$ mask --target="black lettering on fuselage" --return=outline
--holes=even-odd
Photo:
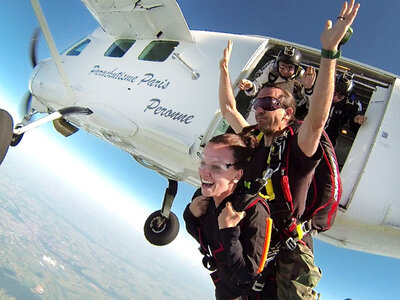
[[[146,73],[143,77],[137,84],[138,85],[144,83],[148,86],[150,87],[154,87],[158,88],[165,89],[169,86],[170,83],[171,82],[166,79],[162,81],[155,78],[153,73]]]

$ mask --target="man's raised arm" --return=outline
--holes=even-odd
[[[223,116],[236,133],[241,132],[243,128],[249,125],[249,124],[236,108],[236,100],[232,88],[229,72],[229,64],[233,43],[230,39],[228,45],[224,50],[223,57],[220,62],[220,72],[219,95],[219,100],[221,112]]]
[[[303,123],[299,130],[298,139],[299,146],[306,155],[310,157],[314,154],[317,149],[320,138],[327,120],[334,92],[336,59],[341,55],[338,51],[339,44],[342,39],[353,22],[357,14],[360,5],[353,0],[349,3],[345,2],[342,7],[341,11],[334,26],[332,28],[332,21],[328,20],[325,25],[325,28],[320,38],[322,46],[320,67],[313,94],[310,100],[309,112],[305,118]]]

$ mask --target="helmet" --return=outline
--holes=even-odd
[[[335,92],[339,93],[338,94],[347,96],[352,92],[354,85],[353,76],[355,76],[351,73],[347,72],[346,73],[340,74],[337,76],[335,86]]]
[[[296,70],[300,65],[302,56],[300,51],[299,50],[295,48],[290,46],[286,46],[284,49],[279,52],[277,59],[278,62],[283,62],[288,64],[292,64],[296,66]]]

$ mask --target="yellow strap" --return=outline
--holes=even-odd
[[[271,237],[272,227],[272,222],[273,222],[271,218],[267,218],[266,221],[266,228],[264,244],[263,251],[261,259],[257,273],[258,274],[262,272],[264,268],[267,258],[269,250]]]
[[[302,225],[301,223],[296,226],[296,230],[298,235],[298,239],[301,240],[303,237],[304,233],[302,229]]]
[[[268,178],[267,183],[267,185],[265,187],[267,194],[269,197],[269,201],[271,201],[275,199],[275,195],[274,192],[271,178]]]
[[[263,136],[263,132],[261,132],[257,135],[257,139],[259,143],[260,142]]]
[[[267,195],[265,195],[260,192],[257,194],[264,199],[267,200],[269,199],[269,196]]]
[[[271,201],[275,199],[275,195],[271,178],[268,178],[267,180],[267,184],[265,185],[265,189],[266,193],[264,194],[260,192],[257,194],[266,200]]]
[[[263,193],[259,192],[259,196],[260,196],[266,200],[270,201],[275,199],[275,194],[273,188],[272,182],[270,178],[268,178],[267,183],[265,187],[266,194],[261,194]],[[259,142],[260,142],[264,134],[262,133],[264,132],[260,132],[257,136],[258,143]],[[267,163],[270,164],[270,155],[268,155]],[[273,152],[273,145],[272,145],[269,153],[271,153],[272,150]],[[266,171],[266,169],[263,174],[264,175]]]

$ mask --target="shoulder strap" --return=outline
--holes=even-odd
[[[263,205],[266,210],[267,210],[268,214],[270,214],[270,211],[268,203],[266,203],[265,199],[257,195],[251,194],[246,193],[245,195],[244,193],[240,201],[239,205],[236,205],[235,210],[240,211],[247,211],[259,202]]]
[[[275,83],[275,82],[279,77],[280,76],[279,72],[278,72],[276,67],[274,67],[270,72],[268,75],[268,83]]]

